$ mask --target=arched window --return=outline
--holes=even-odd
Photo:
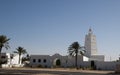
[[[38,59],[39,64],[41,61],[41,59]]]
[[[46,63],[46,61],[48,60],[44,59],[43,62]]]
[[[36,59],[33,59],[34,64],[36,61]]]

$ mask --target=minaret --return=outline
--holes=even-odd
[[[88,33],[85,37],[85,47],[86,51],[85,55],[89,57],[91,57],[93,55],[97,55],[97,50],[96,37],[93,33],[91,28],[90,28]]]

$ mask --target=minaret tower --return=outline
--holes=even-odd
[[[90,28],[87,35],[85,37],[85,47],[86,51],[85,55],[89,57],[91,57],[93,55],[97,55],[97,50],[96,37],[93,33],[91,28]]]

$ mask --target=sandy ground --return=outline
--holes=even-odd
[[[44,68],[1,68],[0,71],[0,75],[120,75],[120,74],[114,74],[114,71],[104,71],[90,70],[81,70],[71,69],[57,68],[52,69]]]

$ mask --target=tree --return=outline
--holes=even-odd
[[[77,60],[78,54],[83,55],[84,55],[85,49],[82,45],[81,47],[78,42],[73,42],[68,48],[68,52],[70,56],[75,56],[75,65],[76,69],[78,69],[77,62]]]
[[[9,47],[9,42],[7,41],[11,40],[4,35],[0,35],[0,64],[1,62],[1,56],[2,48],[8,49]]]
[[[28,53],[26,56],[22,58],[22,63],[26,61],[30,61],[30,57]]]
[[[25,50],[24,48],[19,46],[19,47],[15,49],[18,50],[13,52],[19,54],[19,61],[18,61],[20,65],[20,63],[21,55],[24,54],[28,53],[26,52],[26,48]]]
[[[11,40],[4,35],[0,35],[0,54],[1,52],[3,47],[5,47],[7,50],[9,47],[9,42],[7,41]]]

